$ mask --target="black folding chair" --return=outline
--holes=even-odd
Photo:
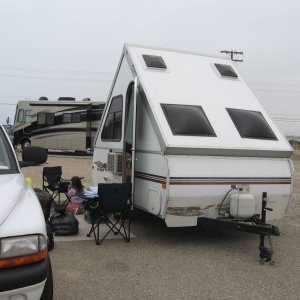
[[[62,168],[61,166],[58,166],[54,167],[44,167],[43,170],[43,190],[44,190],[50,193],[53,198],[53,203],[54,207],[66,206],[70,201],[70,199],[67,194],[70,183],[69,181],[65,181],[61,176],[62,176]],[[61,194],[63,194],[65,198],[63,201],[61,199]]]
[[[87,236],[91,236],[93,234],[97,245],[100,245],[105,238],[112,232],[117,235],[120,234],[124,238],[126,242],[130,242],[130,220],[131,202],[130,198],[131,194],[131,184],[123,184],[114,183],[110,184],[98,184],[98,197],[93,199],[87,200],[85,207],[88,211],[90,215],[90,219],[92,226]],[[108,226],[108,230],[100,240],[99,235],[99,228],[101,224]],[[126,231],[125,224],[128,220],[128,226]]]

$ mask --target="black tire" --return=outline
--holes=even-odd
[[[24,140],[23,142],[22,140],[21,146],[22,150],[23,150],[28,147],[32,145],[31,144],[30,140]]]
[[[53,298],[53,277],[51,264],[49,256],[48,258],[49,263],[48,267],[47,278],[43,292],[41,297],[40,300],[52,300]]]
[[[44,148],[36,146],[31,146],[23,149],[22,156],[22,160],[25,161],[34,162],[38,164],[42,164],[46,162],[48,158],[48,154],[46,150]]]

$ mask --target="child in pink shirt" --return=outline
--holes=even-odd
[[[76,194],[81,193],[83,193],[84,189],[84,187],[81,182],[81,179],[77,176],[73,176],[71,179],[71,184],[69,187],[69,189],[67,195],[69,196],[71,204],[70,202],[67,207],[67,211],[77,214],[83,213],[83,208],[82,204],[84,200]]]

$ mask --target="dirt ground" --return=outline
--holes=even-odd
[[[34,188],[42,188],[42,176],[43,168],[47,166],[51,167],[58,166],[62,166],[62,178],[69,181],[72,176],[76,176],[83,177],[82,182],[85,187],[92,185],[92,156],[81,156],[67,155],[53,154],[49,154],[47,162],[44,164],[37,166],[28,167],[22,168],[22,171],[25,176],[31,178]],[[18,156],[20,160],[21,154],[18,150]]]

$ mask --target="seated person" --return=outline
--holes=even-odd
[[[71,184],[69,187],[67,195],[69,196],[71,204],[70,202],[67,207],[67,211],[71,212],[75,214],[79,214],[83,213],[83,201],[85,200],[78,195],[76,194],[81,193],[83,193],[84,189],[84,187],[81,182],[81,179],[77,176],[73,176],[71,179]]]

